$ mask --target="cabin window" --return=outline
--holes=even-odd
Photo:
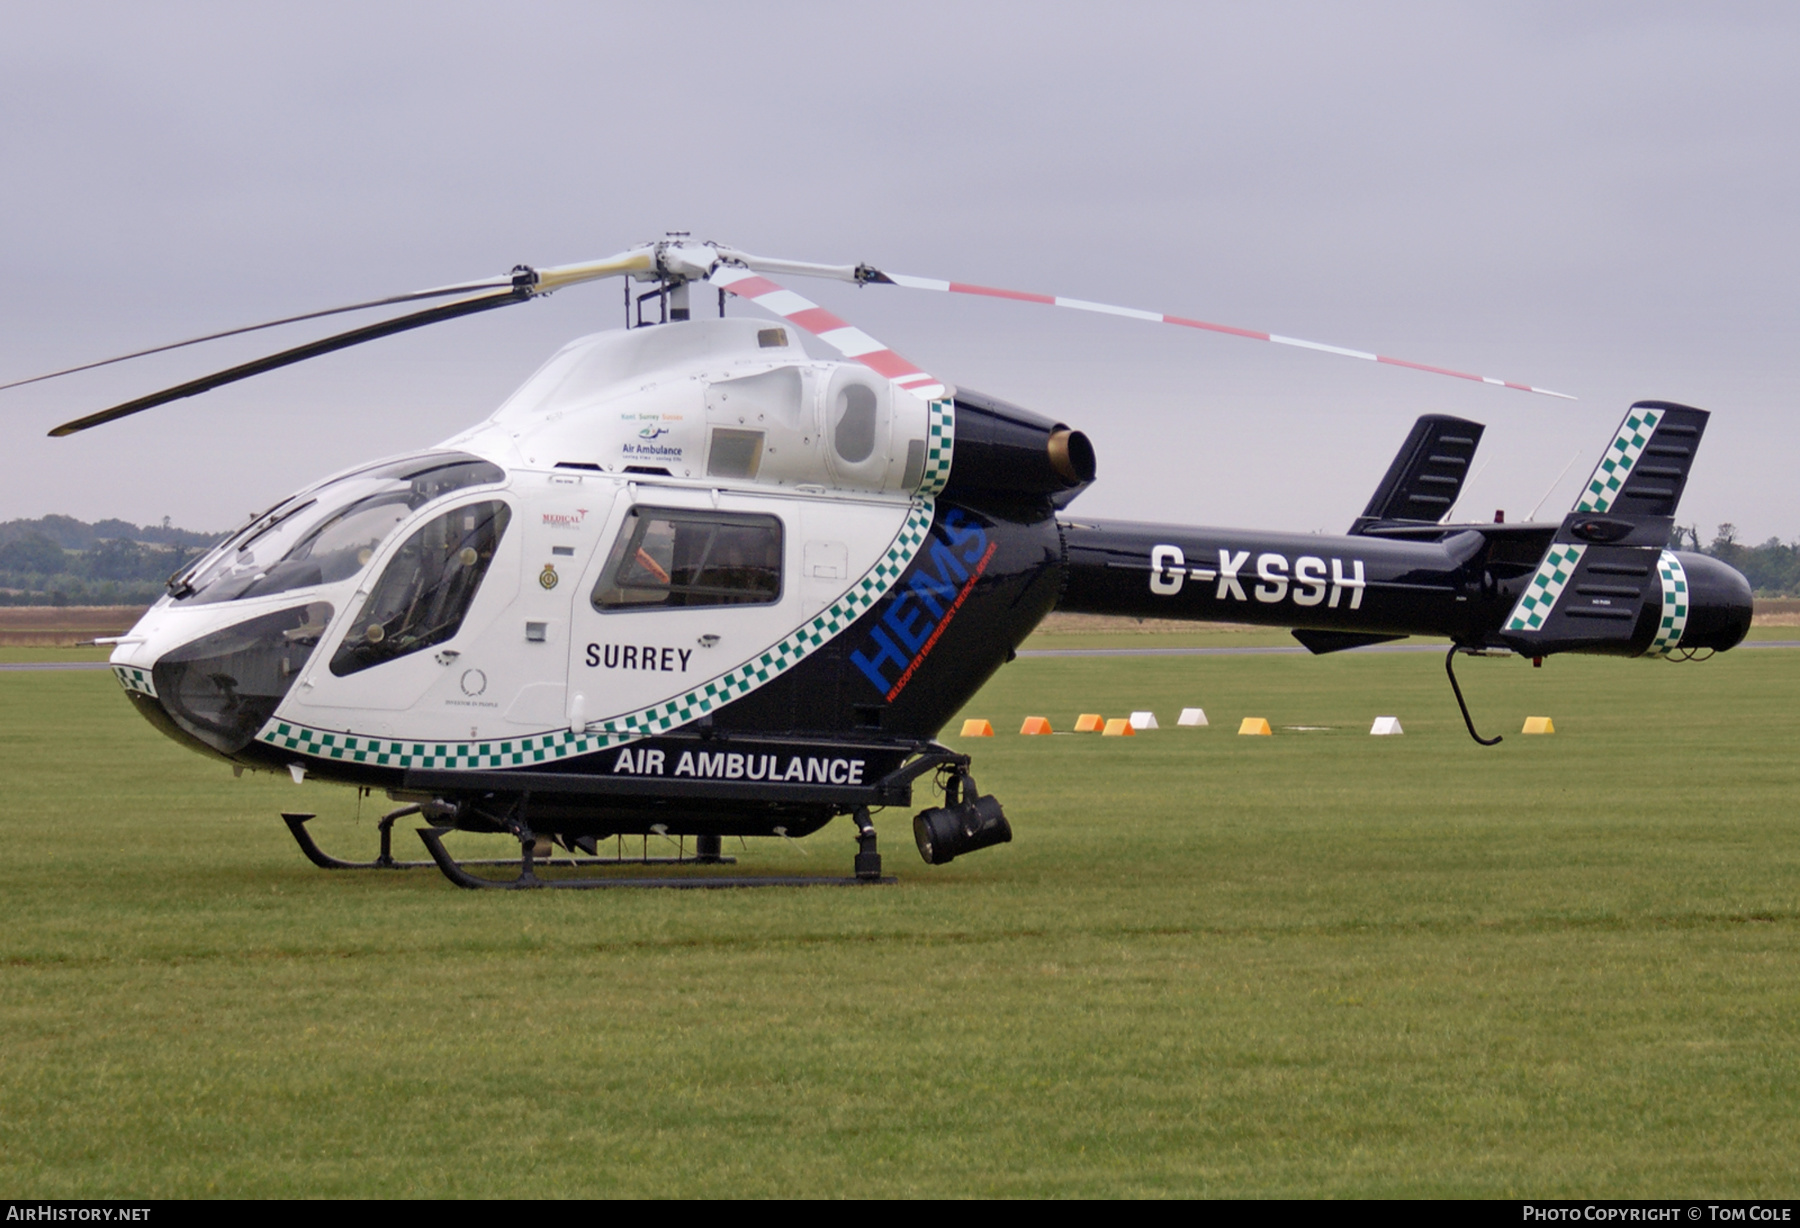
[[[334,675],[345,676],[447,641],[456,635],[489,568],[511,516],[506,503],[494,500],[457,507],[428,521],[408,538],[385,567],[329,665]]]
[[[591,600],[598,611],[774,603],[781,598],[782,522],[774,516],[638,507],[629,512]]]

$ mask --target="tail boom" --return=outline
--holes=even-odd
[[[1737,571],[1708,556],[1649,548],[1578,545],[1549,598],[1555,617],[1536,629],[1521,630],[1513,624],[1535,588],[1541,593],[1544,568],[1509,566],[1503,561],[1528,526],[1446,526],[1438,542],[1377,537],[1283,534],[1122,522],[1062,522],[1066,580],[1058,609],[1069,612],[1220,623],[1244,623],[1290,629],[1313,652],[1327,652],[1410,635],[1441,636],[1469,648],[1505,648],[1534,658],[1568,652],[1638,656],[1734,647],[1747,635],[1752,607],[1749,585]],[[1564,547],[1552,544],[1545,559],[1565,560]],[[1539,525],[1540,543],[1555,530]]]
[[[1067,584],[1058,609],[1075,612],[1211,622],[1232,622],[1382,636],[1472,634],[1487,620],[1499,621],[1469,574],[1469,562],[1483,550],[1483,538],[1476,531],[1456,534],[1441,542],[1417,542],[1366,537],[1281,534],[1117,522],[1064,522]]]

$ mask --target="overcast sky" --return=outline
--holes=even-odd
[[[1796,203],[1800,198],[1800,6],[1605,4],[381,4],[9,4],[0,9],[0,381],[218,328],[471,276],[597,257],[676,228],[773,256],[847,262],[1137,306],[1385,353],[1573,392],[1574,404],[1260,343],[1018,304],[795,282],[931,372],[1060,418],[1094,437],[1102,479],[1077,507],[1088,515],[1340,532],[1360,509],[1417,414],[1449,411],[1489,425],[1464,513],[1561,516],[1631,400],[1673,399],[1715,411],[1680,516],[1706,533],[1728,519],[1750,540],[1800,538]],[[294,488],[350,463],[435,443],[483,417],[565,339],[619,323],[619,292],[609,283],[364,346],[62,441],[43,438],[57,422],[330,330],[304,326],[0,393],[0,520],[56,512],[221,530]]]

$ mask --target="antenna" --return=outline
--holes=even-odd
[[[1452,515],[1469,489],[1481,475],[1491,462],[1491,456],[1484,459],[1482,463],[1462,485],[1458,493],[1457,500],[1437,523],[1444,524],[1452,523]]]
[[[1538,511],[1554,490],[1556,486],[1560,483],[1582,454],[1579,447],[1551,485],[1526,517],[1527,521],[1535,520]]]

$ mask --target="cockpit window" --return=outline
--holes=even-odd
[[[192,569],[169,582],[175,600],[201,604],[263,596],[337,581],[359,574],[387,538],[414,510],[444,495],[472,486],[502,482],[506,473],[498,466],[463,453],[436,453],[383,464],[335,479],[295,496],[253,519]]]
[[[511,516],[506,503],[495,500],[457,507],[424,523],[394,554],[352,622],[349,631],[332,658],[330,668],[334,675],[345,676],[452,639],[460,628],[493,559]]]

